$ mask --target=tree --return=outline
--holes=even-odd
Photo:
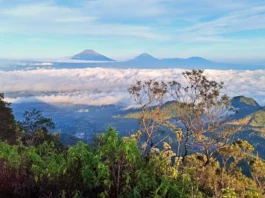
[[[223,87],[223,82],[218,83],[214,80],[210,80],[203,74],[204,70],[183,71],[183,75],[186,81],[184,85],[176,81],[169,82],[170,94],[174,99],[176,105],[175,106],[177,113],[177,119],[180,119],[184,127],[184,150],[185,148],[184,156],[188,155],[188,143],[192,141],[192,145],[196,145],[196,143],[203,148],[206,159],[205,166],[209,163],[211,157],[221,148],[229,143],[231,135],[241,127],[233,128],[224,122],[227,118],[227,117],[233,110],[230,106],[230,98],[226,95],[221,95],[221,91]]]
[[[19,122],[21,127],[24,129],[27,135],[30,135],[39,130],[42,130],[48,133],[49,131],[50,133],[52,129],[55,129],[55,123],[51,120],[53,119],[44,117],[41,111],[34,109],[31,111],[25,111],[25,113],[23,115],[24,120],[21,122]]]
[[[4,99],[4,94],[2,93],[0,93],[0,140],[5,140],[12,144],[16,143],[16,124],[12,110],[10,106],[10,103],[5,102]]]
[[[164,96],[167,92],[167,85],[163,82],[149,80],[144,82],[138,81],[128,89],[129,92],[133,97],[135,101],[141,108],[141,112],[140,123],[142,127],[142,131],[145,137],[145,141],[142,147],[146,154],[150,154],[149,153],[154,145],[155,132],[156,132],[158,127],[164,120],[164,116],[162,115],[160,110],[163,103]]]
[[[240,129],[240,127],[234,128],[224,122],[233,109],[230,108],[230,98],[226,95],[221,95],[221,91],[223,87],[223,83],[210,80],[203,74],[204,70],[194,70],[183,72],[184,84],[177,81],[165,82],[163,81],[159,82],[150,80],[142,82],[140,81],[130,87],[129,92],[137,103],[141,108],[141,114],[140,121],[145,135],[147,136],[146,143],[152,147],[153,143],[153,138],[158,130],[155,130],[160,126],[165,126],[174,131],[178,142],[178,149],[177,154],[183,153],[183,157],[188,156],[190,149],[190,145],[194,147],[198,146],[202,148],[206,157],[205,166],[209,163],[211,157],[217,153],[218,149],[229,143],[231,135],[236,131]],[[165,108],[164,103],[165,99],[172,101],[169,109]],[[170,112],[173,108],[176,112],[176,116],[172,116]],[[180,144],[183,144],[184,152],[180,150]]]
[[[23,143],[28,146],[33,145],[37,145],[45,141],[53,141],[58,142],[59,137],[59,133],[51,133],[54,128],[55,130],[55,123],[51,120],[53,119],[44,117],[41,111],[34,109],[31,111],[25,111],[24,116],[23,114],[24,119],[22,122],[18,122],[19,125],[24,132],[25,133],[22,139]]]
[[[250,160],[250,162],[251,174],[253,179],[257,184],[259,187],[263,192],[264,195],[265,193],[265,161],[260,158],[258,156],[254,159]]]

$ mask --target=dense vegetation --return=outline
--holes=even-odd
[[[0,104],[0,197],[136,197],[166,197],[195,198],[213,197],[234,198],[238,197],[255,198],[265,197],[265,162],[253,153],[254,147],[245,140],[233,138],[234,133],[243,128],[242,122],[233,125],[224,123],[224,115],[229,111],[234,111],[230,108],[228,96],[219,96],[222,85],[207,79],[203,75],[203,71],[195,71],[183,73],[185,77],[192,84],[183,86],[175,82],[166,83],[149,81],[143,82],[138,82],[128,90],[142,109],[138,116],[142,129],[127,137],[120,137],[114,128],[108,128],[106,132],[99,135],[89,144],[79,142],[75,145],[66,147],[60,142],[58,133],[52,133],[55,126],[52,119],[43,117],[40,111],[25,112],[23,122],[16,122],[9,104],[3,101],[5,96],[1,93]],[[170,91],[176,97],[176,101],[167,107],[177,116],[168,116],[163,109],[163,98]],[[263,116],[257,114],[253,120],[253,125],[264,123]],[[165,129],[166,133],[161,131]]]

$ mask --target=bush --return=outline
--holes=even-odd
[[[206,156],[200,153],[187,156],[184,162],[174,153],[170,145],[165,142],[162,151],[157,148],[152,148],[149,156],[146,156],[144,152],[139,147],[141,133],[139,132],[129,137],[119,137],[117,132],[114,128],[109,128],[106,133],[99,135],[91,145],[80,142],[66,149],[59,149],[53,141],[45,141],[41,144],[32,146],[18,145],[11,145],[5,142],[0,142],[0,193],[1,197],[125,197],[131,197],[135,198],[148,197],[177,197],[186,198],[195,197],[199,198],[206,197],[262,197],[262,190],[263,186],[257,186],[254,180],[243,175],[235,160],[226,169],[220,165],[218,161],[212,158],[209,163],[205,166]],[[222,156],[228,157],[232,156],[237,159],[243,160],[250,145],[244,141],[238,140],[230,146],[232,147],[221,152]],[[259,175],[258,163],[264,165],[260,159],[251,162],[254,178],[256,178],[257,183],[263,181],[263,177]]]

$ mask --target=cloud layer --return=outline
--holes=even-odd
[[[178,69],[118,69],[96,68],[74,69],[44,69],[13,71],[0,71],[0,92],[6,93],[8,102],[28,102],[41,101],[50,103],[57,102],[62,102],[76,104],[101,105],[112,104],[133,105],[133,103],[127,91],[130,85],[139,80],[146,80],[150,79],[167,81],[172,80],[176,80],[183,81],[181,73],[184,70]],[[224,92],[231,96],[242,95],[255,98],[261,105],[265,105],[265,70],[244,71],[226,70],[205,70],[205,74],[210,78],[220,81],[224,81],[225,85]]]

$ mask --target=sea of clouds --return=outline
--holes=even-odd
[[[0,71],[0,92],[6,93],[6,100],[13,103],[32,102],[40,101],[48,103],[68,103],[75,104],[98,105],[121,104],[125,106],[132,106],[134,103],[127,90],[134,83],[138,80],[148,80],[148,79],[169,81],[174,80],[182,82],[184,80],[182,76],[183,69],[121,69],[99,68],[71,69],[52,69],[40,68],[42,69],[30,70],[4,71]],[[205,73],[208,77],[217,81],[223,81],[225,84],[223,93],[227,93],[230,97],[242,95],[256,99],[259,104],[265,105],[265,70],[247,70],[243,71],[235,70],[205,70]]]

